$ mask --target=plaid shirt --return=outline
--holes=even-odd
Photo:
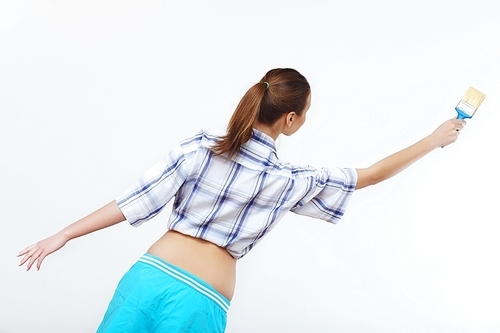
[[[158,214],[169,201],[175,196],[171,215],[168,224],[168,228],[194,237],[206,240],[225,248],[234,258],[241,258],[274,227],[279,220],[289,211],[335,223],[343,216],[346,205],[355,188],[357,177],[355,169],[299,167],[282,162],[277,157],[274,140],[262,132],[254,130],[251,139],[243,145],[238,155],[231,159],[221,156],[216,156],[211,150],[220,134],[202,131],[182,142],[165,157],[143,175],[143,177],[116,200],[123,213],[131,225],[136,226]]]

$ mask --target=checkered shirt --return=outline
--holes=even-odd
[[[320,168],[297,166],[282,162],[277,157],[274,139],[255,129],[251,139],[243,145],[238,155],[230,159],[224,156],[216,156],[211,149],[221,134],[210,131],[202,131],[183,141],[148,171],[131,187],[115,200],[131,225],[138,226],[158,214],[171,199],[175,197],[167,227],[178,232],[209,241],[226,249],[233,257],[240,259],[262,239],[288,211],[334,223],[342,217],[349,199],[354,191],[357,179],[356,170],[349,168]]]

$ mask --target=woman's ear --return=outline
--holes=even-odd
[[[295,119],[296,115],[297,114],[293,111],[291,112],[289,112],[286,117],[286,121],[285,125],[289,128],[291,127]]]

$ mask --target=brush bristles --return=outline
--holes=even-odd
[[[462,99],[465,102],[476,108],[476,110],[480,106],[484,99],[487,96],[476,89],[472,87],[470,87],[467,91]]]

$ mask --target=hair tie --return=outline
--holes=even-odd
[[[270,85],[269,84],[268,82],[264,82],[266,85],[266,89],[268,89]]]

